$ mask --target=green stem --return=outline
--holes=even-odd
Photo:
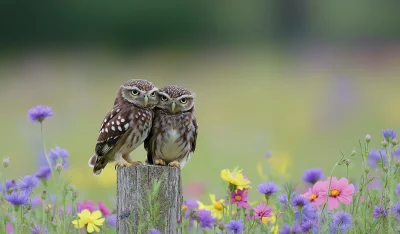
[[[47,154],[45,142],[44,137],[43,129],[43,125],[44,124],[40,123],[41,129],[41,133],[43,148],[46,160],[48,164],[51,171],[51,173],[54,177],[53,171],[53,167],[52,169],[51,163],[49,159]]]

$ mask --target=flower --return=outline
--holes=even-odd
[[[230,191],[239,189],[241,190],[245,189],[250,188],[250,184],[251,182],[247,179],[244,176],[241,172],[241,170],[235,170],[232,172],[231,172],[227,169],[225,169],[221,171],[221,177],[224,181],[229,182],[229,185],[231,189],[232,190]]]
[[[51,169],[47,166],[41,166],[39,170],[35,173],[35,176],[40,179],[47,180],[48,180],[51,174]]]
[[[334,234],[339,232],[341,233],[345,233],[350,228],[352,221],[351,215],[350,214],[343,211],[339,211],[333,215],[332,219],[332,223],[330,231],[330,233]]]
[[[36,227],[30,228],[31,233],[34,234],[47,234],[49,233],[45,227],[38,226],[34,226]]]
[[[28,112],[28,117],[32,122],[41,123],[43,122],[43,120],[49,117],[53,116],[52,107],[38,105],[38,106],[31,108]]]
[[[247,208],[249,207],[248,200],[248,190],[239,190],[239,189],[235,191],[232,191],[231,196],[231,203],[233,204],[237,204],[238,207],[242,207]]]
[[[159,231],[153,228],[153,229],[150,230],[148,234],[161,234]]]
[[[190,199],[188,200],[183,203],[182,210],[183,211],[185,212],[185,217],[187,218],[191,217],[190,216],[191,211],[192,211],[198,208],[199,204],[194,200]]]
[[[263,203],[260,203],[257,207],[253,209],[254,211],[254,217],[260,219],[262,219],[264,217],[270,217],[272,212],[272,209],[270,207]]]
[[[319,206],[316,204],[316,200],[319,196],[320,192],[324,191],[325,188],[323,187],[325,186],[324,182],[320,181],[317,181],[312,188],[309,188],[307,192],[302,195],[302,196],[307,198],[311,204],[315,205],[313,206]]]
[[[197,212],[198,218],[198,222],[200,227],[203,228],[209,228],[211,229],[215,222],[215,218],[214,218],[209,210],[200,210]]]
[[[91,212],[93,212],[95,209],[95,204],[94,202],[89,200],[85,200],[84,202],[80,203],[79,202],[77,203],[78,209],[79,213],[80,212],[86,209]]]
[[[386,140],[389,141],[392,139],[395,139],[397,134],[395,130],[385,129],[383,129],[382,132],[383,135]]]
[[[400,201],[398,201],[392,208],[392,212],[394,216],[396,216],[399,221],[400,217]]]
[[[31,199],[32,210],[33,209],[37,208],[37,207],[42,205],[42,203],[43,203],[41,198],[40,195],[38,195],[34,197]]]
[[[304,233],[308,233],[314,228],[315,224],[315,223],[309,220],[310,221],[308,221],[301,223],[300,228],[301,226],[301,231]]]
[[[18,188],[17,184],[15,180],[7,180],[6,182],[1,184],[0,189],[1,192],[4,193],[4,188],[5,188],[7,193],[9,193],[13,191]]]
[[[325,176],[322,169],[320,168],[311,168],[313,169],[305,170],[303,175],[302,180],[309,183],[314,184],[318,181],[323,179]]]
[[[108,216],[111,212],[110,211],[105,204],[101,201],[99,201],[98,204],[99,209],[102,213],[104,216]]]
[[[331,185],[330,187],[330,191],[328,191],[329,188],[330,178],[329,176],[326,181],[322,182],[321,186],[323,190],[319,194],[318,199],[317,197],[314,204],[319,205],[325,203],[327,195],[328,197],[328,209],[330,210],[335,209],[339,207],[339,203],[341,202],[347,205],[349,205],[352,201],[352,196],[354,192],[355,189],[353,184],[349,184],[347,179],[343,177],[339,181],[336,177],[332,177]]]
[[[26,176],[21,179],[20,180],[18,184],[19,188],[23,191],[25,191],[29,193],[31,193],[34,189],[38,187],[40,182],[35,176],[31,176],[29,175],[27,176]]]
[[[373,215],[375,218],[386,217],[388,213],[387,211],[388,210],[384,208],[383,205],[378,205],[380,206],[375,206],[373,210]]]
[[[304,207],[306,205],[310,203],[308,199],[302,196],[294,196],[291,200],[291,205],[296,208],[300,208],[300,209]]]
[[[399,195],[400,197],[400,183],[398,184],[397,185],[395,190],[398,197]]]
[[[304,206],[301,212],[301,221],[312,221],[317,219],[318,217],[317,212],[317,208],[314,206],[310,204]]]
[[[258,191],[262,194],[264,194],[267,200],[268,200],[270,196],[271,196],[278,191],[278,187],[272,182],[265,182],[259,185],[258,186]]]
[[[370,166],[375,168],[381,163],[383,158],[384,166],[386,166],[388,162],[388,158],[385,150],[377,150],[371,149],[368,156],[367,161]]]
[[[98,226],[102,226],[105,220],[105,218],[101,218],[102,216],[101,212],[98,210],[94,212],[91,213],[89,210],[85,209],[80,213],[78,213],[78,215],[80,219],[72,221],[72,223],[76,229],[80,229],[86,225],[86,229],[88,233],[91,233],[95,231],[99,233],[100,229]]]
[[[69,152],[65,149],[58,147],[51,149],[50,148],[49,155],[50,160],[51,158],[52,166],[56,166],[58,164],[56,163],[61,163],[64,168],[68,168],[68,165],[67,158],[69,154]]]
[[[241,233],[242,233],[244,225],[242,220],[231,220],[229,224],[225,225],[225,226],[230,232],[231,233],[236,233],[234,234]]]
[[[16,206],[25,205],[27,204],[29,199],[29,195],[25,192],[23,191],[19,192],[15,191],[5,196],[5,199],[13,205]]]
[[[7,223],[6,226],[6,232],[9,233],[13,233],[14,231],[13,227],[11,223]]]
[[[116,214],[113,215],[109,215],[107,218],[107,220],[110,226],[115,227],[116,227],[116,221],[117,223],[116,217],[117,219]]]
[[[212,203],[212,205],[205,206],[204,204],[198,201],[199,208],[197,209],[201,210],[203,209],[211,211],[212,215],[217,218],[220,219],[221,219],[223,215],[224,207],[223,205],[224,201],[223,199],[217,200],[216,201],[216,197],[214,194],[210,194],[210,198]]]
[[[288,224],[284,224],[282,228],[279,233],[280,234],[291,234],[290,226]]]
[[[5,158],[3,160],[2,166],[3,164],[3,168],[7,168],[9,165],[9,161],[10,163],[9,157]]]
[[[279,202],[285,207],[287,206],[288,202],[288,197],[284,194],[282,194],[278,196],[278,202]]]

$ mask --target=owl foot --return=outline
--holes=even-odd
[[[117,164],[116,162],[115,169],[116,170],[121,167],[129,167],[133,165],[131,163],[123,162],[118,162]]]
[[[163,159],[158,159],[156,160],[155,161],[155,165],[160,165],[165,166],[166,165],[165,161],[161,160]]]
[[[168,166],[173,167],[180,168],[180,163],[177,161],[172,161],[174,162],[170,162],[168,165]]]

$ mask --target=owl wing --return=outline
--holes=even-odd
[[[198,132],[198,126],[196,118],[194,116],[193,120],[194,130],[195,130],[193,135],[193,139],[191,143],[191,152],[194,152],[196,148],[196,144]]]
[[[151,141],[151,140],[153,136],[152,130],[151,129],[147,137],[144,142],[144,148],[147,152],[147,158],[146,162],[151,165],[153,164],[153,158],[151,148],[152,150]]]
[[[120,138],[128,131],[133,127],[130,126],[132,114],[131,110],[126,108],[122,109],[120,105],[116,105],[105,117],[101,125],[100,129],[100,133],[98,137],[97,142],[95,149],[96,154],[100,157],[106,155],[110,150],[114,148]]]

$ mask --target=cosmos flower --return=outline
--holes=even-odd
[[[7,223],[6,226],[6,232],[9,233],[13,233],[14,231],[13,227],[11,223]]]
[[[271,217],[272,211],[272,209],[270,207],[263,203],[260,203],[257,207],[253,209],[254,213],[254,218],[260,219],[260,220],[264,217]]]
[[[101,211],[104,216],[107,216],[111,213],[107,206],[101,201],[98,201],[98,207],[100,211]]]
[[[159,231],[153,228],[152,230],[151,228],[148,234],[161,234]]]
[[[39,179],[34,176],[26,175],[28,176],[25,176],[19,181],[18,186],[21,189],[19,190],[25,191],[29,193],[31,193],[34,189],[38,187],[40,183]]]
[[[49,233],[45,227],[37,226],[30,228],[31,233],[34,234],[49,234]]]
[[[235,190],[237,191],[232,191],[231,196],[231,203],[233,204],[237,204],[238,207],[242,207],[247,208],[249,207],[248,200],[248,190]]]
[[[331,210],[338,208],[340,203],[341,202],[347,205],[349,205],[352,201],[352,196],[355,190],[354,186],[353,184],[349,184],[347,179],[343,177],[339,181],[336,177],[332,177],[332,183],[331,181],[330,191],[328,191],[330,180],[329,176],[326,181],[322,182],[321,186],[323,190],[323,191],[319,192],[319,196],[315,200],[315,204],[318,205],[325,203],[327,195],[328,197],[328,209]]]
[[[241,170],[235,170],[232,172],[231,172],[227,169],[225,169],[221,171],[221,178],[225,181],[229,183],[229,187],[231,188],[231,191],[239,189],[241,190],[250,188],[250,186],[251,182],[246,178],[244,176],[241,172]]]
[[[215,222],[215,218],[214,218],[209,210],[198,210],[197,214],[198,218],[198,222],[200,227],[203,228],[212,228]]]
[[[217,218],[220,219],[223,217],[224,209],[224,204],[223,206],[224,201],[223,199],[217,200],[216,201],[216,197],[214,194],[210,194],[210,197],[212,204],[207,206],[200,202],[199,201],[197,202],[199,206],[198,209],[201,210],[203,210],[202,209],[211,211],[212,215]]]
[[[309,183],[314,184],[318,181],[324,179],[325,176],[322,169],[320,168],[313,168],[311,169],[305,170],[303,175],[302,180]]]
[[[338,212],[334,214],[332,218],[332,222],[331,226],[330,233],[334,234],[337,233],[346,233],[349,228],[351,227],[352,219],[350,214],[343,211],[338,211]]]
[[[395,139],[397,134],[395,130],[385,129],[383,129],[382,132],[383,135],[386,140],[389,141],[392,139]]]
[[[47,166],[41,166],[37,172],[35,174],[36,177],[40,179],[47,180],[48,180],[51,175],[51,169]]]
[[[278,187],[272,182],[265,182],[259,185],[258,186],[258,191],[262,194],[264,194],[267,200],[268,200],[270,196],[271,196],[278,191]]]
[[[29,195],[25,192],[23,191],[19,192],[15,191],[5,196],[5,199],[13,205],[16,206],[25,205],[27,204],[29,200]]]
[[[31,108],[28,112],[28,117],[30,120],[31,121],[37,123],[41,123],[47,118],[53,116],[52,107],[38,105],[38,106]]]
[[[99,232],[100,230],[99,226],[102,226],[105,220],[105,218],[100,218],[102,217],[102,213],[98,210],[92,213],[89,210],[85,209],[80,213],[78,213],[78,215],[80,219],[72,221],[72,223],[76,229],[79,229],[86,226],[86,229],[88,233],[90,233],[95,232],[93,231]]]
[[[320,192],[324,191],[325,187],[323,186],[325,186],[324,182],[320,181],[316,182],[311,189],[310,187],[307,192],[302,195],[302,196],[307,198],[312,205],[317,206],[319,206],[316,204],[316,200],[319,196]]]
[[[377,205],[379,206],[375,206],[373,210],[373,215],[375,218],[386,217],[388,213],[387,209],[384,208],[383,205]]]
[[[244,225],[242,220],[231,220],[229,224],[225,225],[225,226],[230,232],[228,233],[233,233],[237,234],[242,233]]]
[[[385,150],[377,150],[371,149],[368,156],[367,161],[370,166],[374,168],[375,168],[382,163],[382,160],[383,158],[384,166],[386,166],[388,162],[388,158]]]
[[[89,200],[85,200],[84,202],[80,203],[78,201],[77,205],[78,207],[78,211],[80,212],[86,209],[91,212],[93,212],[95,209],[95,203],[93,201]]]

